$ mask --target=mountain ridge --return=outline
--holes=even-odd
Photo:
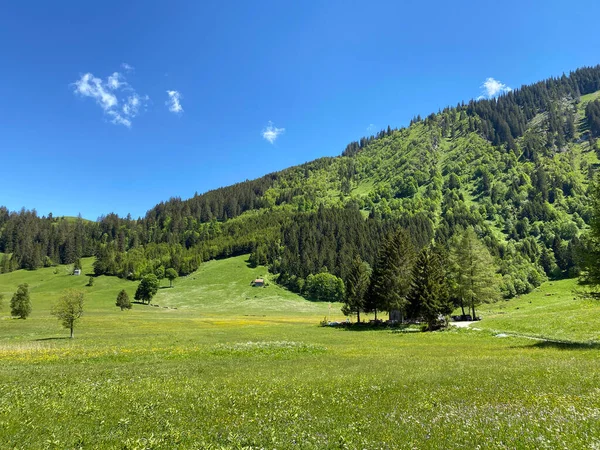
[[[249,252],[291,281],[325,269],[343,278],[350,254],[358,252],[366,261],[373,262],[383,233],[396,226],[409,227],[418,243],[432,239],[446,243],[458,229],[472,225],[500,263],[506,297],[530,291],[547,276],[556,278],[577,273],[574,249],[591,216],[586,201],[586,190],[598,166],[598,144],[594,129],[597,117],[594,106],[600,91],[600,65],[519,88],[500,97],[460,104],[423,118],[415,117],[407,128],[387,129],[348,145],[340,156],[321,158],[183,200],[175,197],[152,208],[138,221],[109,214],[92,223],[41,218],[31,211],[12,213],[0,207],[0,252],[5,253],[0,266],[2,271],[74,262],[81,256],[98,256],[97,273],[136,279],[162,265],[176,268],[181,274],[190,273],[204,260]],[[310,248],[310,257],[292,256],[280,247],[294,248],[301,253]],[[369,248],[347,242],[353,239],[369,239],[374,245]],[[337,223],[337,229],[325,230],[324,217]],[[345,225],[354,227],[352,232],[343,231]],[[357,213],[366,225],[359,225]]]

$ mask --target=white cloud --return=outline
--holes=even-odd
[[[107,83],[109,88],[113,90],[119,89],[120,87],[125,86],[128,84],[124,81],[124,77],[118,72],[114,72],[113,74],[108,77],[108,79]]]
[[[118,103],[117,97],[108,91],[107,86],[103,83],[101,79],[95,77],[90,73],[86,73],[79,80],[75,82],[75,92],[85,97],[89,97],[94,98],[97,102],[105,111],[116,106]]]
[[[369,133],[373,133],[374,132],[376,127],[375,126],[374,124],[369,124],[369,125],[366,130],[368,134]]]
[[[112,118],[111,122],[114,124],[120,124],[125,126],[128,128],[130,128],[132,124],[131,120],[127,118],[122,116],[119,112],[114,110],[109,110],[111,111],[107,111],[107,115],[111,116]]]
[[[169,98],[165,104],[169,107],[169,111],[178,114],[184,111],[180,102],[182,97],[181,93],[175,90],[168,90],[167,93]]]
[[[132,126],[132,119],[138,115],[140,108],[146,104],[149,100],[148,96],[140,96],[135,91],[125,80],[124,76],[118,72],[114,72],[104,81],[90,73],[83,74],[80,79],[73,83],[75,94],[95,99],[97,104],[101,107],[104,112],[110,119],[111,123],[119,125],[123,125],[129,128]],[[117,97],[125,91],[130,94],[126,97]]]
[[[121,66],[126,72],[130,72],[134,71],[134,67],[126,63],[122,63]]]
[[[122,111],[125,115],[133,118],[137,116],[139,112],[140,108],[145,107],[149,100],[149,96],[139,96],[135,91],[132,95],[128,96],[124,103],[122,107]]]
[[[488,77],[481,86],[482,94],[477,99],[482,99],[486,98],[490,99],[504,93],[511,92],[512,88],[501,82],[491,77]]]
[[[263,138],[273,144],[281,134],[285,132],[285,128],[278,128],[274,126],[273,122],[269,121],[268,125],[263,129],[262,134]]]

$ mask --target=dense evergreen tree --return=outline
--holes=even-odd
[[[433,330],[439,327],[441,323],[439,317],[450,314],[453,308],[450,298],[446,275],[443,265],[441,256],[429,247],[424,247],[419,254],[415,263],[412,273],[411,282],[407,298],[408,302],[407,309],[410,317],[422,319],[426,322],[428,330]]]
[[[365,309],[365,298],[369,286],[372,270],[368,263],[364,261],[363,262],[357,254],[353,260],[345,285],[346,286],[344,304],[341,311],[346,315],[351,315],[356,314],[358,323],[360,323],[360,315]]]
[[[389,311],[398,310],[404,315],[408,303],[407,296],[410,288],[411,274],[415,256],[415,249],[407,232],[403,229],[399,229],[395,232],[391,233],[384,242],[380,251],[373,273],[365,307],[366,312],[374,312],[376,318],[378,311]]]

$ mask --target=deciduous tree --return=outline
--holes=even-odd
[[[169,268],[165,271],[165,275],[167,279],[168,278],[170,282],[170,287],[174,286],[173,285],[173,281],[178,277],[178,275],[175,269],[171,268]]]
[[[22,319],[26,319],[31,313],[32,309],[28,286],[28,284],[21,284],[13,296],[10,303],[11,311],[11,315]]]
[[[474,319],[476,315],[476,307],[482,303],[497,301],[499,294],[499,279],[496,273],[496,268],[493,259],[485,245],[479,240],[473,228],[469,226],[455,241],[450,253],[452,286],[454,297],[459,299],[460,304],[464,311],[464,302],[468,307]]]
[[[52,307],[51,314],[57,317],[63,327],[70,330],[70,338],[74,338],[74,330],[76,322],[80,319],[83,314],[84,294],[82,291],[71,289],[64,291],[64,292],[56,303]]]
[[[159,286],[159,281],[155,274],[150,274],[143,277],[136,291],[134,296],[135,300],[142,301],[142,303],[148,303],[148,305],[158,290]]]

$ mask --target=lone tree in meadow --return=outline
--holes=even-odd
[[[592,210],[592,218],[590,222],[590,230],[583,239],[578,253],[582,269],[583,269],[580,278],[580,283],[589,287],[591,289],[585,294],[600,300],[600,176],[597,176],[596,181],[590,187],[589,194]]]
[[[360,317],[361,311],[364,311],[365,305],[365,298],[367,290],[369,286],[372,270],[368,263],[361,260],[360,256],[356,256],[352,263],[351,269],[347,278],[346,284],[344,304],[341,311],[346,315],[357,314],[357,323],[360,323]]]
[[[155,274],[149,274],[143,277],[135,292],[134,299],[145,303],[149,304],[152,299],[157,292],[159,287],[159,281]]]
[[[458,299],[464,315],[464,305],[466,304],[474,320],[476,316],[476,307],[483,303],[495,302],[499,296],[499,282],[494,261],[487,248],[478,238],[473,228],[469,227],[455,240],[450,253],[450,262],[451,284],[454,297]]]
[[[119,292],[119,293],[116,300],[116,307],[120,307],[121,311],[132,308],[132,305],[129,296],[125,290],[124,289]]]
[[[70,330],[70,338],[74,338],[74,328],[77,321],[83,315],[84,293],[83,291],[69,289],[64,292],[56,303],[52,306],[51,313],[53,315],[60,321],[63,327]]]
[[[175,280],[178,276],[178,275],[175,269],[171,268],[168,268],[165,272],[165,276],[169,279],[171,289],[173,286],[173,280]]]
[[[155,269],[154,273],[160,282],[165,276],[165,270],[164,266],[160,265]]]
[[[10,303],[11,311],[11,315],[18,318],[22,319],[26,319],[31,313],[32,309],[30,297],[28,288],[28,284],[21,284],[13,296]]]

